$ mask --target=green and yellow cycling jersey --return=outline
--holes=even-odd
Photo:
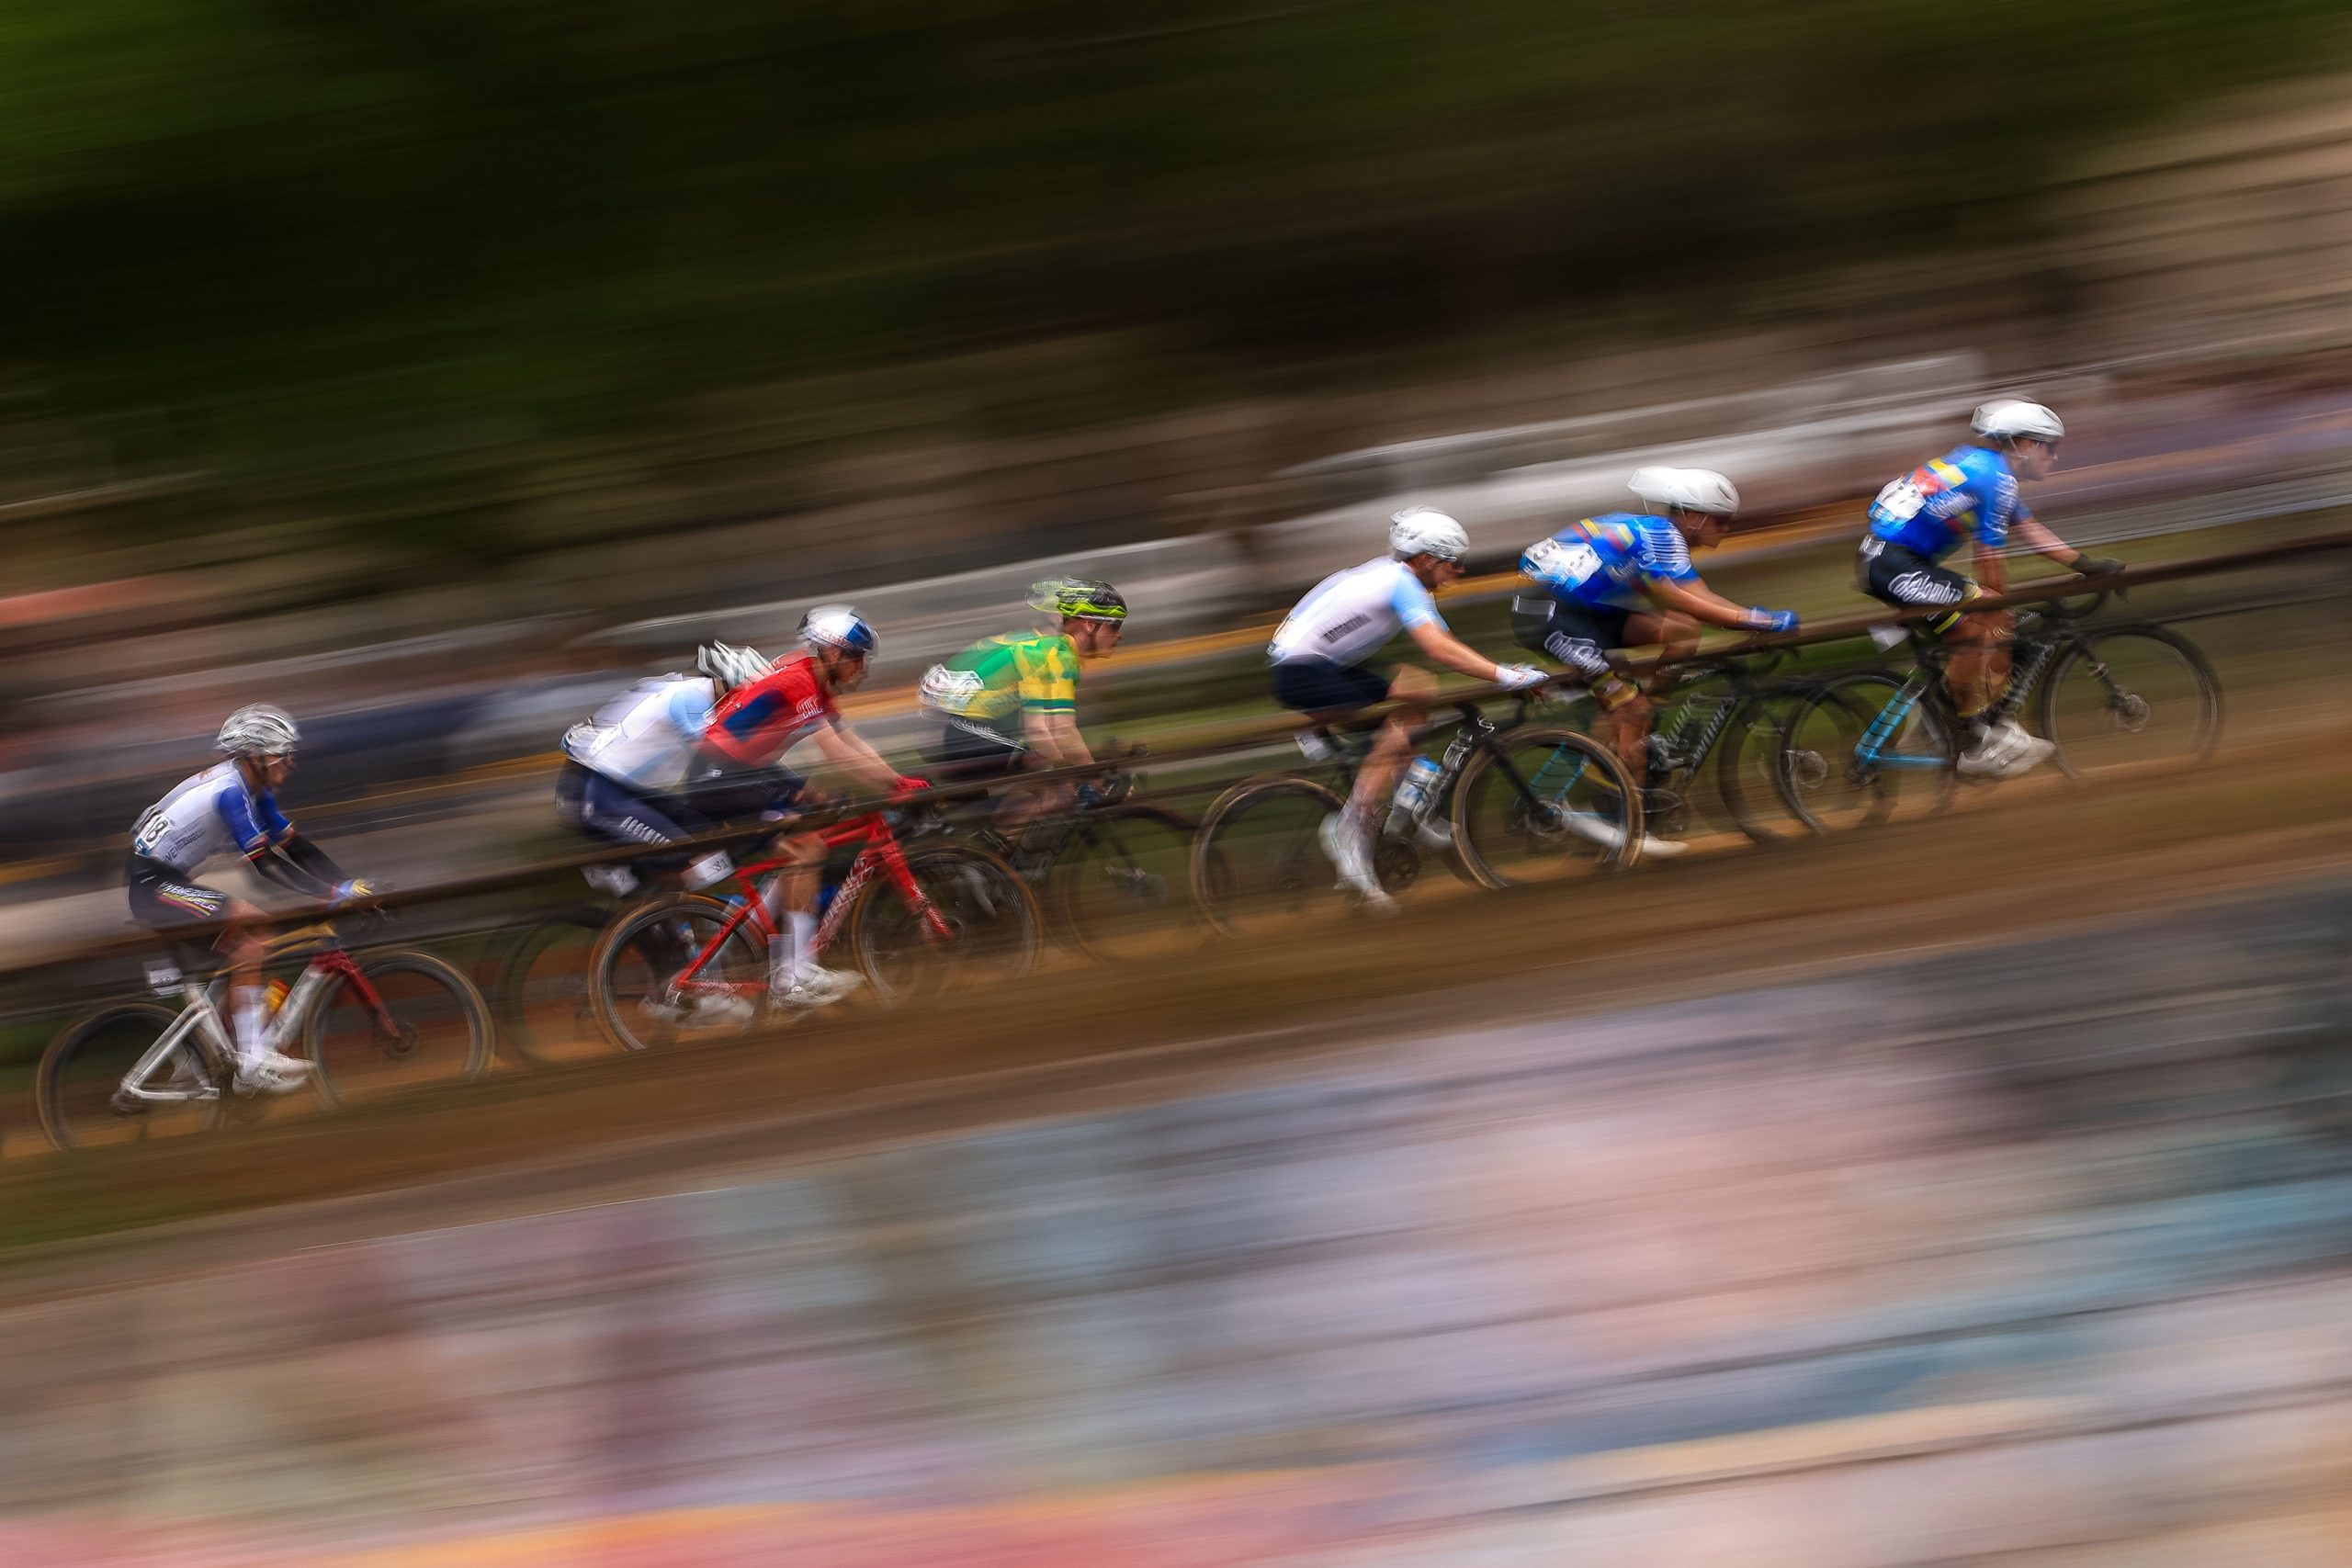
[[[921,682],[922,704],[936,715],[965,727],[983,726],[1015,746],[1026,745],[1022,723],[1023,713],[1073,714],[1080,664],[1069,638],[1058,631],[992,637],[976,644],[944,664],[933,666]]]

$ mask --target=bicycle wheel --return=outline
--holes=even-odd
[[[589,961],[597,937],[613,914],[610,909],[591,904],[570,906],[513,933],[503,949],[495,972],[493,1001],[498,1047],[524,1066],[541,1066],[605,1050],[589,992]]]
[[[1495,888],[1575,877],[1631,866],[1639,856],[1643,809],[1621,763],[1603,745],[1577,731],[1556,727],[1522,727],[1497,734],[1466,762],[1453,795],[1453,840],[1464,864],[1481,886]]]
[[[2219,681],[2196,646],[2167,628],[2150,626],[2090,632],[2061,654],[2038,694],[2038,728],[2057,748],[2052,761],[2071,779],[2112,778],[2132,771],[2165,772],[2191,766],[2209,759],[2219,745],[2222,714]]]
[[[1056,920],[1072,946],[1099,962],[1119,961],[1181,945],[1199,935],[1199,922],[1189,875],[1194,825],[1177,813],[1146,804],[1121,804],[1096,808],[1080,818],[1070,841],[1047,872],[1045,886]]]
[[[112,1004],[62,1030],[43,1053],[35,1074],[37,1111],[44,1132],[56,1149],[68,1152],[119,1145],[153,1142],[209,1131],[220,1124],[223,1109],[218,1098],[178,1103],[116,1105],[122,1078],[178,1020],[177,1009],[144,1001]],[[155,1088],[196,1089],[213,1086],[203,1051],[192,1040],[182,1042],[147,1080]]]
[[[630,1052],[666,1047],[687,1040],[740,1032],[755,1020],[767,988],[766,956],[757,932],[743,921],[728,930],[734,908],[706,895],[675,895],[641,903],[607,923],[588,963],[590,998],[598,1031],[611,1047]]]
[[[1035,966],[1044,926],[1034,897],[1022,878],[1003,860],[969,845],[934,841],[905,850],[908,870],[946,928],[944,933],[932,929],[887,875],[870,880],[849,914],[849,952],[879,1001],[892,1005],[916,996],[945,996],[993,980],[1019,980]]]
[[[1717,785],[1732,824],[1752,843],[1761,847],[1792,842],[1810,837],[1815,830],[1790,809],[1777,784],[1781,749],[1811,685],[1789,685],[1758,693],[1736,712],[1718,744]]]
[[[1214,931],[1228,938],[1264,934],[1306,916],[1336,910],[1344,905],[1336,868],[1318,840],[1322,823],[1343,807],[1340,795],[1308,780],[1283,774],[1242,781],[1211,805],[1194,837],[1192,857],[1193,900]]]
[[[1814,832],[1839,832],[1934,814],[1950,804],[1956,780],[1954,742],[1941,718],[1925,701],[1897,706],[1905,683],[1883,672],[1864,671],[1832,679],[1798,704],[1781,738],[1776,771],[1781,797],[1791,814]]]
[[[489,1010],[475,985],[457,966],[422,951],[400,950],[369,954],[358,963],[365,988],[346,976],[334,976],[314,1004],[303,1026],[304,1053],[313,1064],[311,1080],[329,1105],[339,1106],[403,1090],[473,1080],[488,1068],[493,1039]]]

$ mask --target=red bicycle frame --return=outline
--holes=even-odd
[[[878,811],[811,830],[830,850],[861,842],[864,846],[831,901],[812,938],[809,956],[813,959],[828,950],[868,882],[880,874],[899,894],[919,919],[927,941],[934,943],[951,937],[952,930],[917,882],[891,828]],[[758,878],[782,873],[794,863],[786,856],[737,865],[732,875],[741,891],[718,930],[672,981],[673,991],[719,991],[741,994],[764,993],[765,976],[749,982],[700,978],[703,972],[746,923],[757,933],[759,951],[764,954],[780,932]]]

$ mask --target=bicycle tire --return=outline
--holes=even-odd
[[[1324,817],[1340,810],[1344,803],[1337,793],[1310,780],[1287,773],[1245,779],[1218,796],[1204,816],[1193,838],[1191,872],[1193,902],[1214,932],[1227,938],[1240,938],[1262,930],[1261,916],[1269,923],[1289,921],[1340,903],[1336,868],[1322,850],[1315,833]],[[1303,823],[1267,829],[1264,814],[1279,801],[1302,809]],[[1253,845],[1244,825],[1252,811],[1261,813],[1258,829],[1270,841]],[[1245,874],[1271,846],[1274,857],[1264,875]]]
[[[1814,836],[1818,831],[1791,812],[1776,784],[1781,739],[1788,729],[1787,718],[1774,716],[1777,712],[1792,713],[1815,687],[1815,682],[1788,683],[1755,693],[1733,714],[1723,739],[1718,741],[1717,788],[1736,829],[1757,847],[1781,846]]]
[[[849,915],[847,936],[851,955],[877,1001],[893,1006],[915,997],[946,995],[991,981],[1023,979],[1035,966],[1043,940],[1043,918],[1027,883],[1001,858],[969,844],[941,840],[916,844],[904,850],[908,869],[952,932],[946,940],[935,942],[916,927],[914,911],[887,874],[868,881]]]
[[[1099,807],[1081,815],[1069,844],[1047,869],[1044,883],[1057,927],[1076,952],[1098,963],[1121,962],[1199,933],[1200,923],[1192,886],[1191,860],[1197,825],[1178,812],[1139,802]],[[1137,849],[1119,834],[1122,824],[1162,836],[1159,849]],[[1100,898],[1090,904],[1090,897],[1107,886]]]
[[[1596,739],[1565,727],[1524,726],[1498,732],[1479,748],[1464,767],[1454,787],[1452,812],[1453,843],[1464,867],[1482,887],[1497,889],[1553,879],[1584,861],[1586,869],[1627,870],[1638,860],[1643,831],[1641,800],[1620,760]],[[1566,780],[1549,799],[1530,784],[1549,779],[1565,758],[1573,759]],[[1548,752],[1543,762],[1523,778],[1515,765],[1504,767],[1515,753]],[[1570,806],[1566,791],[1592,784],[1589,806]],[[1481,793],[1500,773],[1503,789]]]
[[[111,1111],[112,1090],[139,1058],[179,1020],[179,1010],[154,1001],[128,1001],[108,1004],[67,1025],[45,1048],[36,1069],[36,1112],[51,1145],[63,1153],[82,1152],[118,1142],[148,1142],[161,1127],[164,1137],[198,1134],[218,1129],[224,1115],[220,1100],[123,1114]],[[87,1054],[110,1028],[129,1026],[123,1043],[104,1053],[105,1062]],[[174,1052],[195,1056],[194,1070],[211,1076],[201,1048],[186,1042]],[[83,1126],[117,1128],[126,1135],[119,1139],[97,1139],[75,1129]],[[74,1071],[78,1055],[85,1071]]]
[[[498,1051],[520,1066],[543,1068],[562,1059],[566,1048],[595,1034],[594,1010],[589,996],[588,964],[596,938],[616,912],[608,907],[584,903],[565,907],[512,932],[499,949],[492,995]],[[566,941],[576,942],[585,933],[576,974],[561,971],[552,978],[536,973],[546,955]]]
[[[597,1027],[605,1043],[616,1051],[633,1052],[671,1047],[690,1032],[713,1029],[736,1033],[751,1021],[746,1017],[708,1024],[673,1008],[666,977],[658,990],[653,987],[651,960],[636,946],[660,921],[675,920],[689,933],[680,944],[700,953],[732,912],[731,905],[702,894],[673,894],[641,901],[605,923],[589,960],[590,998]],[[764,994],[767,958],[744,923],[735,926],[718,956],[720,984],[756,984]],[[624,986],[620,967],[633,953],[646,968],[646,983],[638,983],[634,965]]]
[[[351,995],[349,980],[336,976],[315,999],[303,1024],[303,1053],[311,1061],[311,1081],[330,1108],[386,1094],[473,1081],[488,1070],[495,1035],[489,1006],[471,979],[448,961],[419,950],[396,949],[369,953],[358,961],[360,970],[396,1024],[396,1038],[386,1039],[373,1012],[352,997],[348,1010],[338,1012],[338,1004]],[[345,1017],[359,1024],[365,1045],[331,1032]],[[422,984],[422,994],[401,984]]]
[[[1876,765],[1861,761],[1857,752],[1863,737],[1905,682],[1882,671],[1861,671],[1827,680],[1801,703],[1783,734],[1775,781],[1786,809],[1813,832],[1831,834],[1885,825],[1899,816],[1932,816],[1950,806],[1957,783],[1955,742],[1938,714],[1923,699],[1905,719],[1897,739],[1905,755],[1922,759],[1918,767]]]
[[[2117,626],[2084,633],[2061,654],[2042,680],[2037,697],[2037,728],[2055,747],[2052,760],[2066,777],[2079,783],[2124,772],[2175,772],[2208,761],[2219,747],[2224,715],[2220,683],[2209,661],[2193,642],[2166,627],[2154,625]],[[2167,690],[2160,696],[2169,709],[2185,705],[2191,720],[2183,749],[2173,756],[2128,756],[2117,759],[2089,736],[2071,740],[2060,731],[2082,728],[2072,717],[2060,721],[2060,694],[2069,676],[2089,660],[2098,664],[2091,678],[2106,688],[2102,708],[2111,734],[2142,735],[2154,710],[2143,676],[2133,690],[2121,690],[2108,677],[2121,661],[2114,654],[2119,645],[2161,648],[2159,664],[2177,662],[2177,681],[2185,679],[2188,691]],[[2142,661],[2136,655],[2130,661],[2136,670]]]

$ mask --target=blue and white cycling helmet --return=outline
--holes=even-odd
[[[295,721],[282,709],[268,704],[255,704],[238,709],[225,719],[217,738],[217,749],[227,754],[280,756],[292,753],[300,738]]]
[[[1398,559],[1408,559],[1423,553],[1441,560],[1460,564],[1468,552],[1468,537],[1462,525],[1453,517],[1428,506],[1411,505],[1393,513],[1389,536],[1391,555]]]
[[[869,657],[877,646],[877,637],[871,624],[848,604],[831,604],[813,607],[803,618],[798,631],[802,640],[811,650],[826,648]]]

